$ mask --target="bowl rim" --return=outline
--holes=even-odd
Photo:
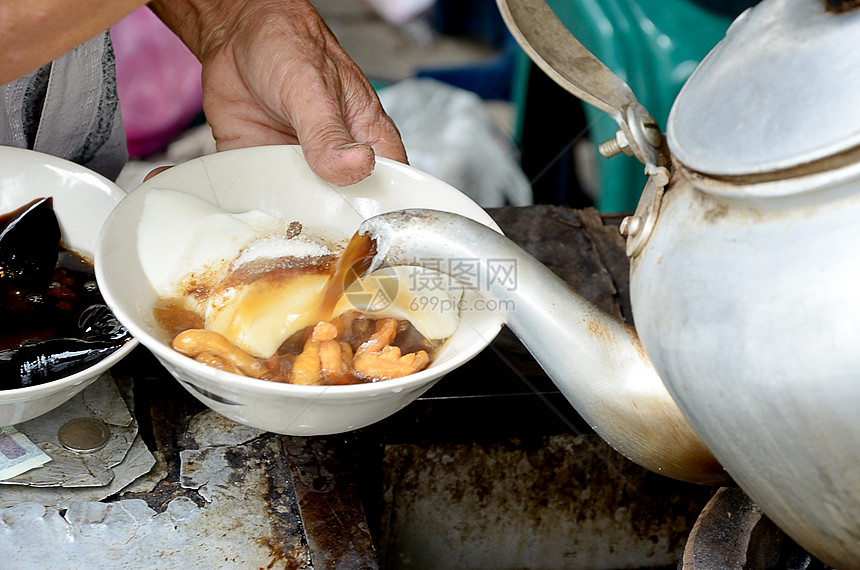
[[[40,392],[49,392],[84,381],[94,380],[106,372],[121,360],[139,344],[139,340],[134,336],[116,350],[111,353],[91,366],[68,376],[27,387],[0,390],[0,404],[5,400],[12,400],[29,395],[36,395]]]

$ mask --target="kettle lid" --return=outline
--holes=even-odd
[[[730,27],[725,37],[702,62],[681,90],[671,110],[667,126],[667,142],[673,155],[688,167],[701,173],[718,176],[732,176],[769,173],[812,162],[860,145],[860,60],[857,49],[860,44],[860,0],[765,0],[741,15]]]

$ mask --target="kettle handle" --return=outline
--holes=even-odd
[[[665,159],[659,151],[662,143],[662,134],[658,125],[650,114],[638,101],[629,86],[615,74],[577,40],[557,17],[545,0],[497,0],[498,7],[507,26],[516,40],[532,60],[553,80],[572,94],[609,114],[620,125],[616,138],[601,146],[601,152],[606,156],[612,156],[620,151],[636,156],[646,167],[646,173],[650,174],[659,166],[664,166]]]

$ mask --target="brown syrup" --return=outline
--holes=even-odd
[[[322,320],[328,320],[338,300],[352,283],[367,271],[376,253],[376,243],[368,236],[362,236],[356,233],[352,237],[341,256],[338,260],[325,286],[319,310],[319,314]]]

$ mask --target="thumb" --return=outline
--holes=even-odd
[[[357,142],[346,132],[325,134],[317,137],[302,138],[299,134],[299,139],[304,154],[311,169],[324,179],[337,186],[345,186],[357,183],[371,174],[375,164],[375,152],[370,144]]]

